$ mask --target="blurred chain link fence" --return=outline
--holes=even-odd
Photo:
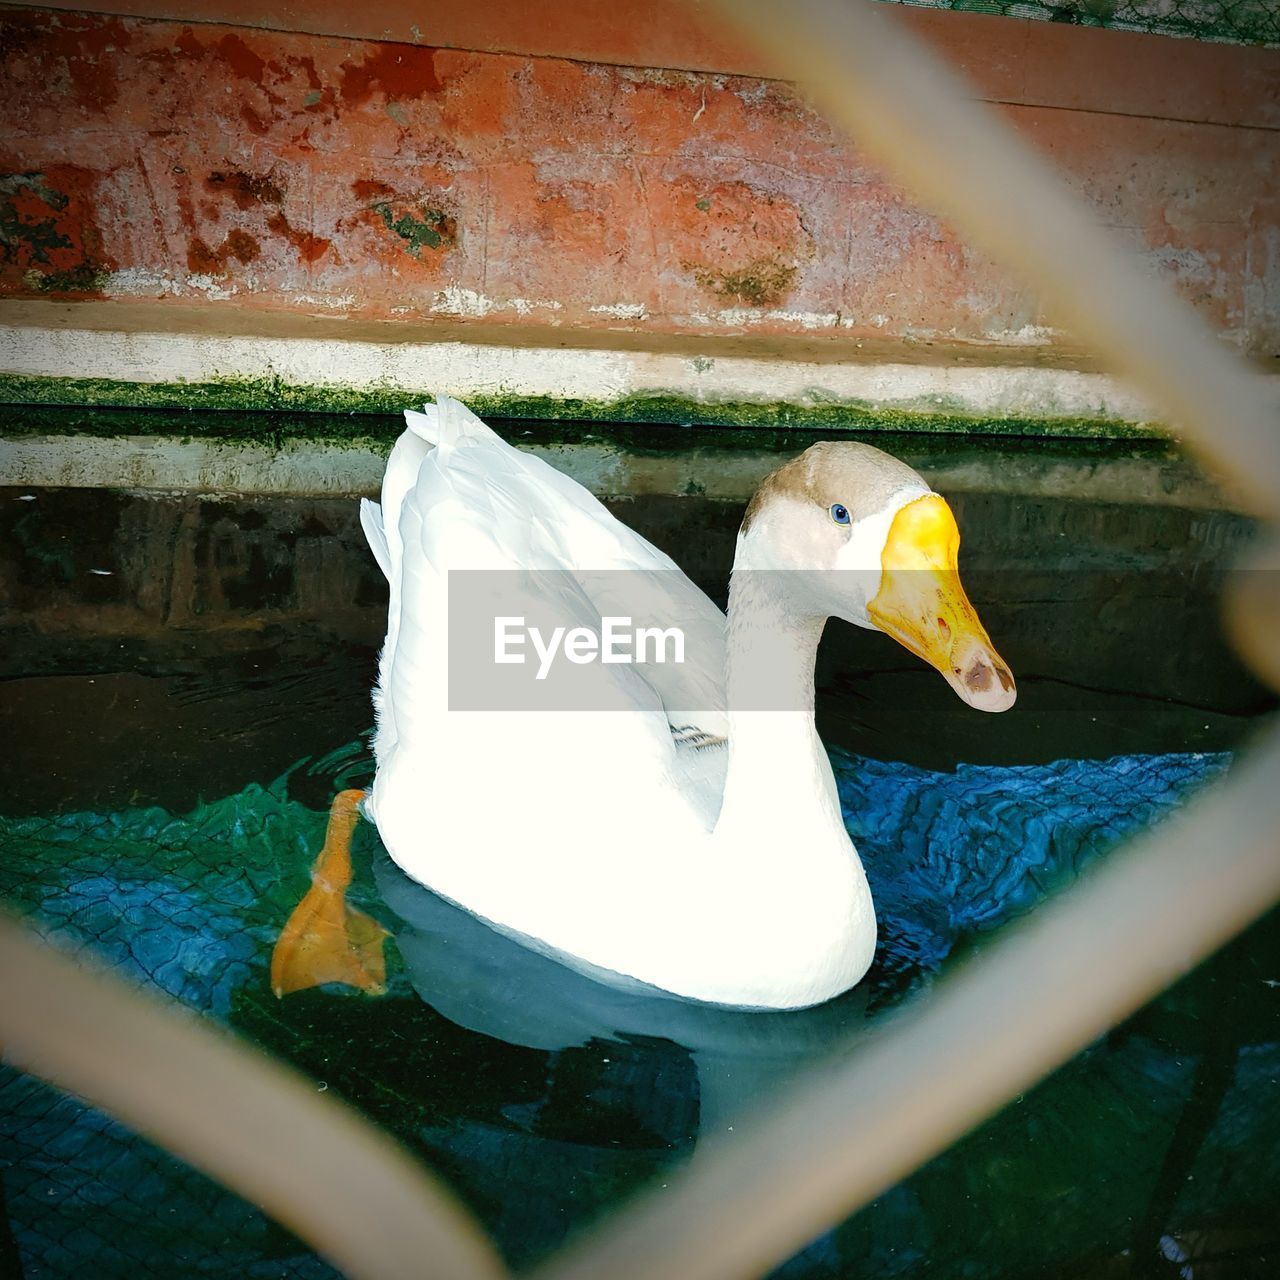
[[[887,0],[891,3],[977,13],[987,13],[1019,18],[1214,41],[1258,45],[1280,45],[1280,5],[1273,0]]]
[[[86,950],[135,980],[224,1021],[231,1020],[233,999],[264,973],[265,955],[323,825],[323,817],[290,805],[269,789],[255,788],[182,817],[156,809],[0,821],[0,900],[29,914],[51,938],[75,951]],[[0,1143],[11,1265],[0,1273],[30,1280],[88,1272],[105,1280],[129,1276],[228,1275],[326,1280],[337,1273],[254,1207],[102,1113],[15,1070],[0,1065]]]
[[[248,976],[262,971],[264,947],[281,904],[291,896],[279,878],[280,855],[286,847],[303,861],[316,844],[321,814],[279,814],[287,797],[259,787],[252,808],[179,820],[159,811],[44,820],[8,832],[44,856],[25,868],[12,848],[3,863],[15,880],[1,886],[5,899],[39,905],[50,933],[62,941],[90,939],[121,968],[145,979],[177,999],[225,1016],[229,1009],[248,1021],[255,1005],[237,1005]],[[199,1250],[199,1223],[209,1225],[211,1259],[183,1258],[168,1274],[212,1274],[214,1263],[236,1275],[323,1275],[325,1271],[287,1236],[278,1238],[265,1268],[228,1250],[241,1230],[267,1229],[242,1220],[247,1207],[231,1203],[209,1184],[192,1185],[190,1217],[167,1224],[165,1215],[180,1214],[171,1193],[172,1165],[85,1108],[27,1081],[6,1075],[6,1113],[12,1117],[8,1151],[26,1150],[29,1180],[5,1189],[23,1208],[7,1207],[14,1235],[0,1234],[0,1266],[28,1246],[27,1276],[56,1274],[72,1255],[91,1257],[90,1275],[146,1274],[151,1260],[139,1255],[143,1233],[172,1231],[182,1251]],[[959,3],[942,7],[1248,43],[1276,43],[1278,16],[1262,3],[1145,5]],[[104,1192],[105,1179],[84,1187],[70,1186],[55,1166],[81,1158],[96,1141],[105,1154],[101,1164],[129,1187],[123,1197]],[[105,1208],[110,1232],[53,1211],[33,1211],[31,1200],[39,1196],[66,1206],[72,1199],[92,1215]],[[153,862],[156,850],[177,853],[183,884],[157,879]],[[110,1257],[118,1212],[131,1232],[130,1252]],[[193,882],[213,889],[204,901],[190,891]],[[215,852],[208,860],[194,853],[201,844]]]

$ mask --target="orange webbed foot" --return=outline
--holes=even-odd
[[[350,852],[351,837],[359,817],[358,805],[365,793],[357,789],[340,792],[332,803],[324,845],[312,868],[312,885],[292,913],[274,947],[271,965],[271,986],[277,997],[333,981],[353,986],[373,996],[385,992],[386,967],[383,946],[389,933],[379,922],[345,902],[352,875]]]

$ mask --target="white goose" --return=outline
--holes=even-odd
[[[786,1009],[817,1005],[856,984],[872,962],[877,931],[868,883],[843,821],[831,768],[814,725],[813,662],[827,617],[886,632],[937,667],[967,704],[993,712],[1013,705],[1015,686],[962,590],[956,570],[959,536],[948,505],[909,467],[864,443],[820,443],[766,477],[749,506],[738,537],[727,619],[667,556],[617,520],[586,490],[542,461],[508,445],[458,402],[443,396],[408,422],[388,461],[380,504],[362,503],[364,532],[390,584],[388,627],[377,682],[376,779],[364,805],[392,857],[409,875],[500,929],[595,976],[636,980],[682,997],[745,1008]],[[541,618],[598,629],[605,616],[634,616],[648,607],[686,634],[683,664],[560,663],[553,679],[537,683],[538,657],[519,670],[494,663],[495,617]]]

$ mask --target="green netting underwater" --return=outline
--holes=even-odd
[[[89,950],[135,982],[161,991],[280,1055],[379,1123],[450,1179],[518,1268],[543,1258],[573,1230],[691,1153],[699,1138],[833,1045],[852,1043],[879,1017],[1136,831],[1155,823],[1230,766],[1224,755],[1134,756],[1020,767],[964,766],[945,774],[833,752],[845,815],[871,877],[883,928],[876,966],[851,995],[804,1014],[741,1014],[613,991],[504,939],[400,875],[363,822],[353,850],[358,874],[349,898],[392,929],[387,994],[376,999],[331,986],[275,1000],[267,980],[273,940],[306,886],[327,815],[292,798],[302,780],[356,786],[368,777],[364,742],[181,815],[155,808],[0,819],[0,895],[66,948]],[[1262,1275],[1276,1256],[1280,1198],[1280,1026],[1275,915],[981,1129],[782,1268],[785,1277],[1016,1277],[1099,1274],[1106,1259],[1228,1256],[1235,1268],[1203,1275]],[[0,1067],[0,1130],[4,1197],[0,1271],[26,1277],[330,1277],[332,1269],[253,1208],[78,1101]]]

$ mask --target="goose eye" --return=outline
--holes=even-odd
[[[838,524],[845,525],[850,524],[851,520],[850,514],[847,508],[842,504],[837,503],[831,506],[830,511],[831,518]]]

